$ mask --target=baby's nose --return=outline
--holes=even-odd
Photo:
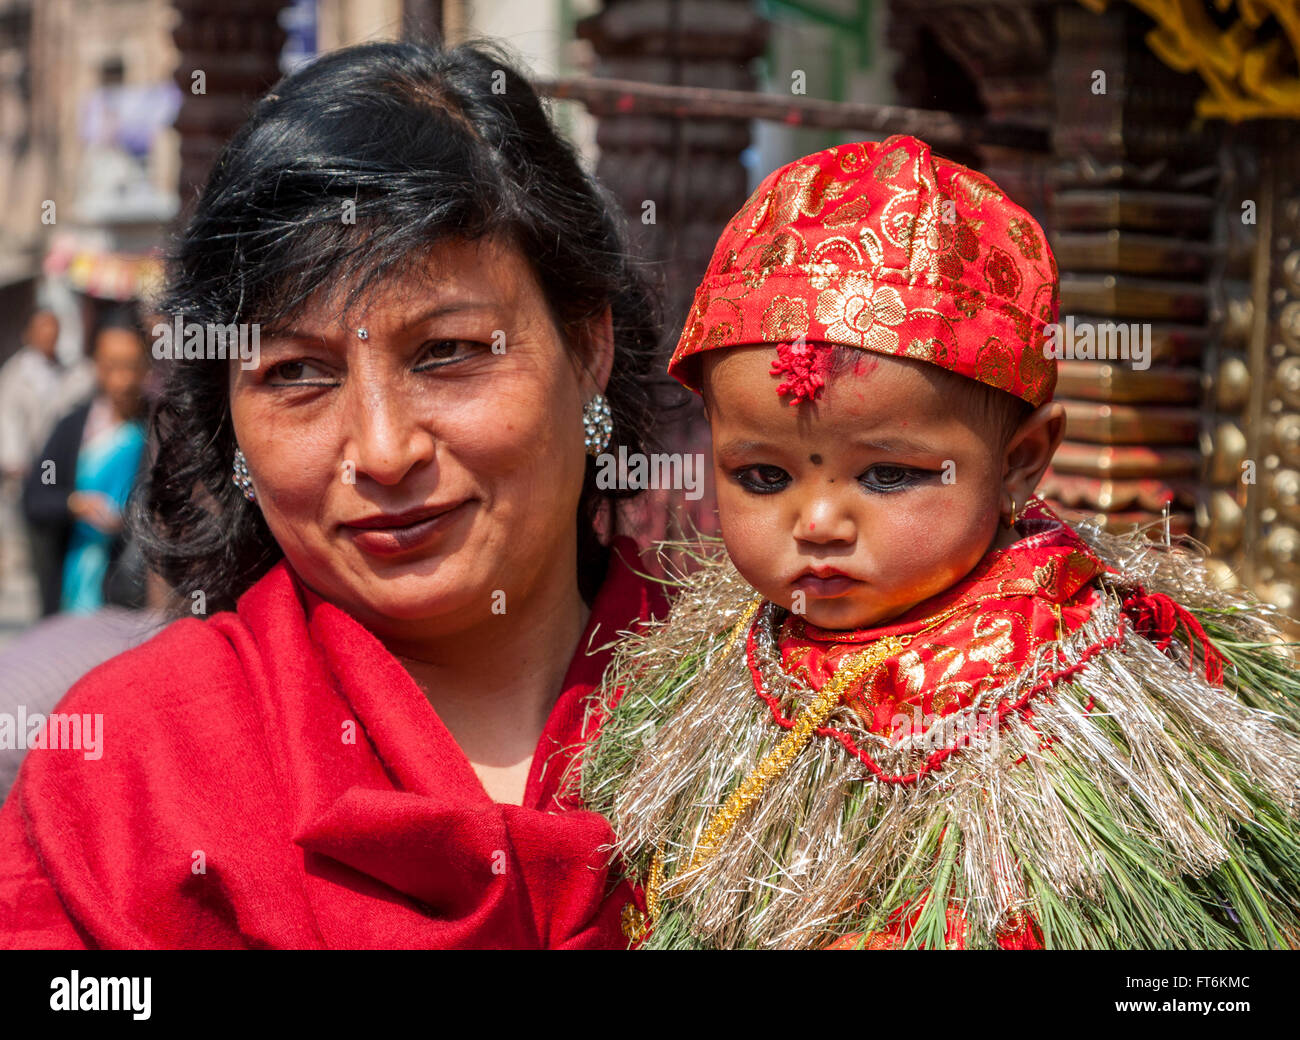
[[[803,504],[796,522],[795,537],[800,541],[819,544],[842,542],[852,542],[856,536],[856,525],[851,511],[839,500],[838,496],[830,494],[817,494]]]

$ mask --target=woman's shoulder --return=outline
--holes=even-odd
[[[29,743],[15,786],[27,805],[61,806],[66,818],[105,820],[131,807],[140,808],[139,791],[148,790],[158,812],[173,820],[186,819],[214,793],[231,788],[273,790],[274,752],[268,745],[267,705],[259,697],[259,685],[251,680],[259,665],[249,658],[261,651],[255,628],[237,612],[223,611],[206,618],[187,617],[174,620],[147,640],[99,664],[77,681],[44,719],[29,723],[45,745]]]
[[[228,680],[239,661],[238,653],[223,629],[227,619],[219,614],[210,618],[188,617],[173,620],[147,640],[110,658],[88,671],[67,693],[56,710],[83,711],[111,709],[116,715],[137,707],[153,710],[161,703],[177,708],[176,694],[183,690],[185,695],[181,703],[192,704],[214,688],[229,692]],[[220,680],[216,684],[204,680]]]
[[[151,637],[95,666],[73,685],[54,711],[84,714],[103,713],[119,725],[138,733],[161,728],[173,734],[196,728],[208,731],[230,723],[231,718],[257,714],[248,674],[270,637],[260,631],[274,617],[301,611],[291,577],[280,563],[243,594],[235,610],[176,618]]]

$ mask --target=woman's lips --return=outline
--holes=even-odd
[[[399,527],[365,528],[344,526],[359,548],[374,555],[387,556],[400,554],[423,546],[460,518],[469,502],[465,501],[433,516]]]
[[[856,579],[838,573],[821,576],[809,573],[801,576],[792,583],[795,588],[817,598],[834,598],[845,595],[862,583]]]

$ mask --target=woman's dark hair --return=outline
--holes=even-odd
[[[219,158],[170,259],[162,313],[196,323],[289,323],[323,284],[346,286],[349,307],[380,280],[415,269],[440,240],[503,235],[529,260],[569,350],[580,352],[579,333],[586,321],[611,308],[616,357],[605,393],[614,417],[614,443],[644,452],[650,435],[661,322],[656,294],[627,248],[623,223],[608,197],[582,169],[572,146],[558,135],[531,87],[493,44],[477,43],[445,49],[414,43],[370,43],[326,54],[281,81],[259,103]],[[230,479],[235,443],[228,405],[228,364],[199,359],[168,361],[162,396],[150,420],[156,453],[131,513],[147,559],[181,598],[203,589],[209,610],[226,609],[283,555],[261,516]],[[594,460],[589,458],[578,521],[579,584],[589,601],[604,576],[609,552],[597,542],[592,522],[603,500],[636,493],[596,488]]]

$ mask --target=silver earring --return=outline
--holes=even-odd
[[[599,456],[609,444],[614,428],[611,411],[607,400],[602,393],[596,393],[583,408],[583,421],[585,436],[585,444],[588,455]]]
[[[246,499],[251,502],[257,500],[244,454],[241,449],[236,448],[234,455],[233,468],[233,481],[242,491]]]
[[[367,328],[363,327],[356,330],[357,337],[361,340],[368,340],[369,333]]]

